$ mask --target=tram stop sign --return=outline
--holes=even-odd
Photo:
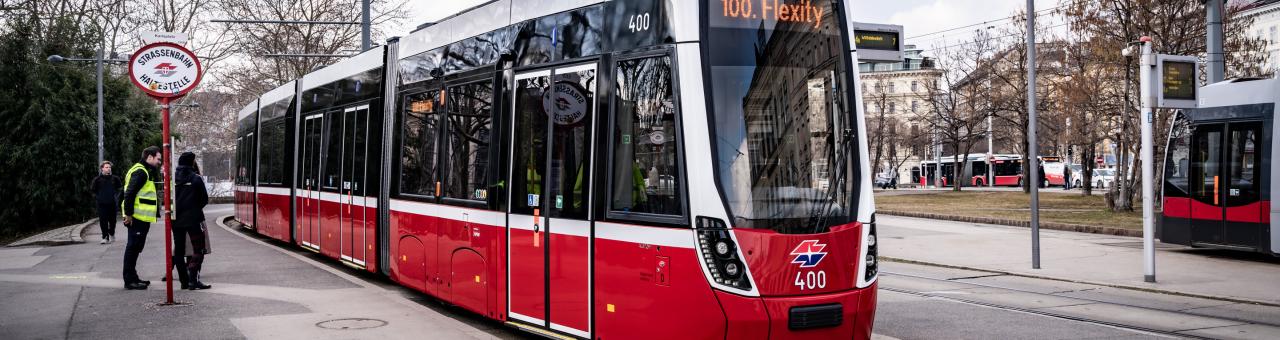
[[[133,84],[150,96],[158,100],[178,98],[184,96],[198,85],[201,79],[203,71],[199,60],[195,54],[181,45],[169,42],[158,42],[144,46],[129,59],[129,75]]]

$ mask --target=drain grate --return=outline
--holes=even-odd
[[[317,327],[326,329],[343,330],[347,330],[370,329],[384,326],[388,324],[386,321],[376,319],[360,318],[346,318],[342,319],[337,319],[320,322],[316,324]]]

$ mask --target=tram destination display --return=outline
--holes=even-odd
[[[855,48],[859,50],[873,50],[896,51],[900,50],[899,43],[899,34],[895,32],[869,31],[863,30],[856,30],[854,33]]]
[[[1163,61],[1162,73],[1161,90],[1164,98],[1168,99],[1191,100],[1196,100],[1196,94],[1195,63],[1190,62],[1172,61]]]

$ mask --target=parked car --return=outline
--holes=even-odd
[[[1103,189],[1108,188],[1115,184],[1115,169],[1093,169],[1091,179],[1090,179],[1093,184],[1092,188]],[[1073,185],[1078,187],[1082,186],[1084,178],[1080,175],[1080,171],[1073,174]]]

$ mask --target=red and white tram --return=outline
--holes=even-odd
[[[1192,246],[1231,249],[1280,255],[1280,231],[1273,222],[1279,217],[1280,210],[1271,203],[1271,194],[1277,192],[1275,159],[1280,148],[1280,140],[1274,139],[1276,106],[1280,103],[1280,78],[1273,79],[1235,80],[1221,82],[1200,88],[1199,108],[1183,110],[1176,115],[1170,132],[1164,165],[1162,215],[1156,235],[1162,242]]]
[[[595,339],[664,338],[716,339],[869,338],[874,318],[877,271],[874,212],[856,64],[843,1],[745,0],[661,1],[635,0],[492,1],[266,92],[242,111],[236,217],[263,235],[306,248],[521,329],[553,337]]]

